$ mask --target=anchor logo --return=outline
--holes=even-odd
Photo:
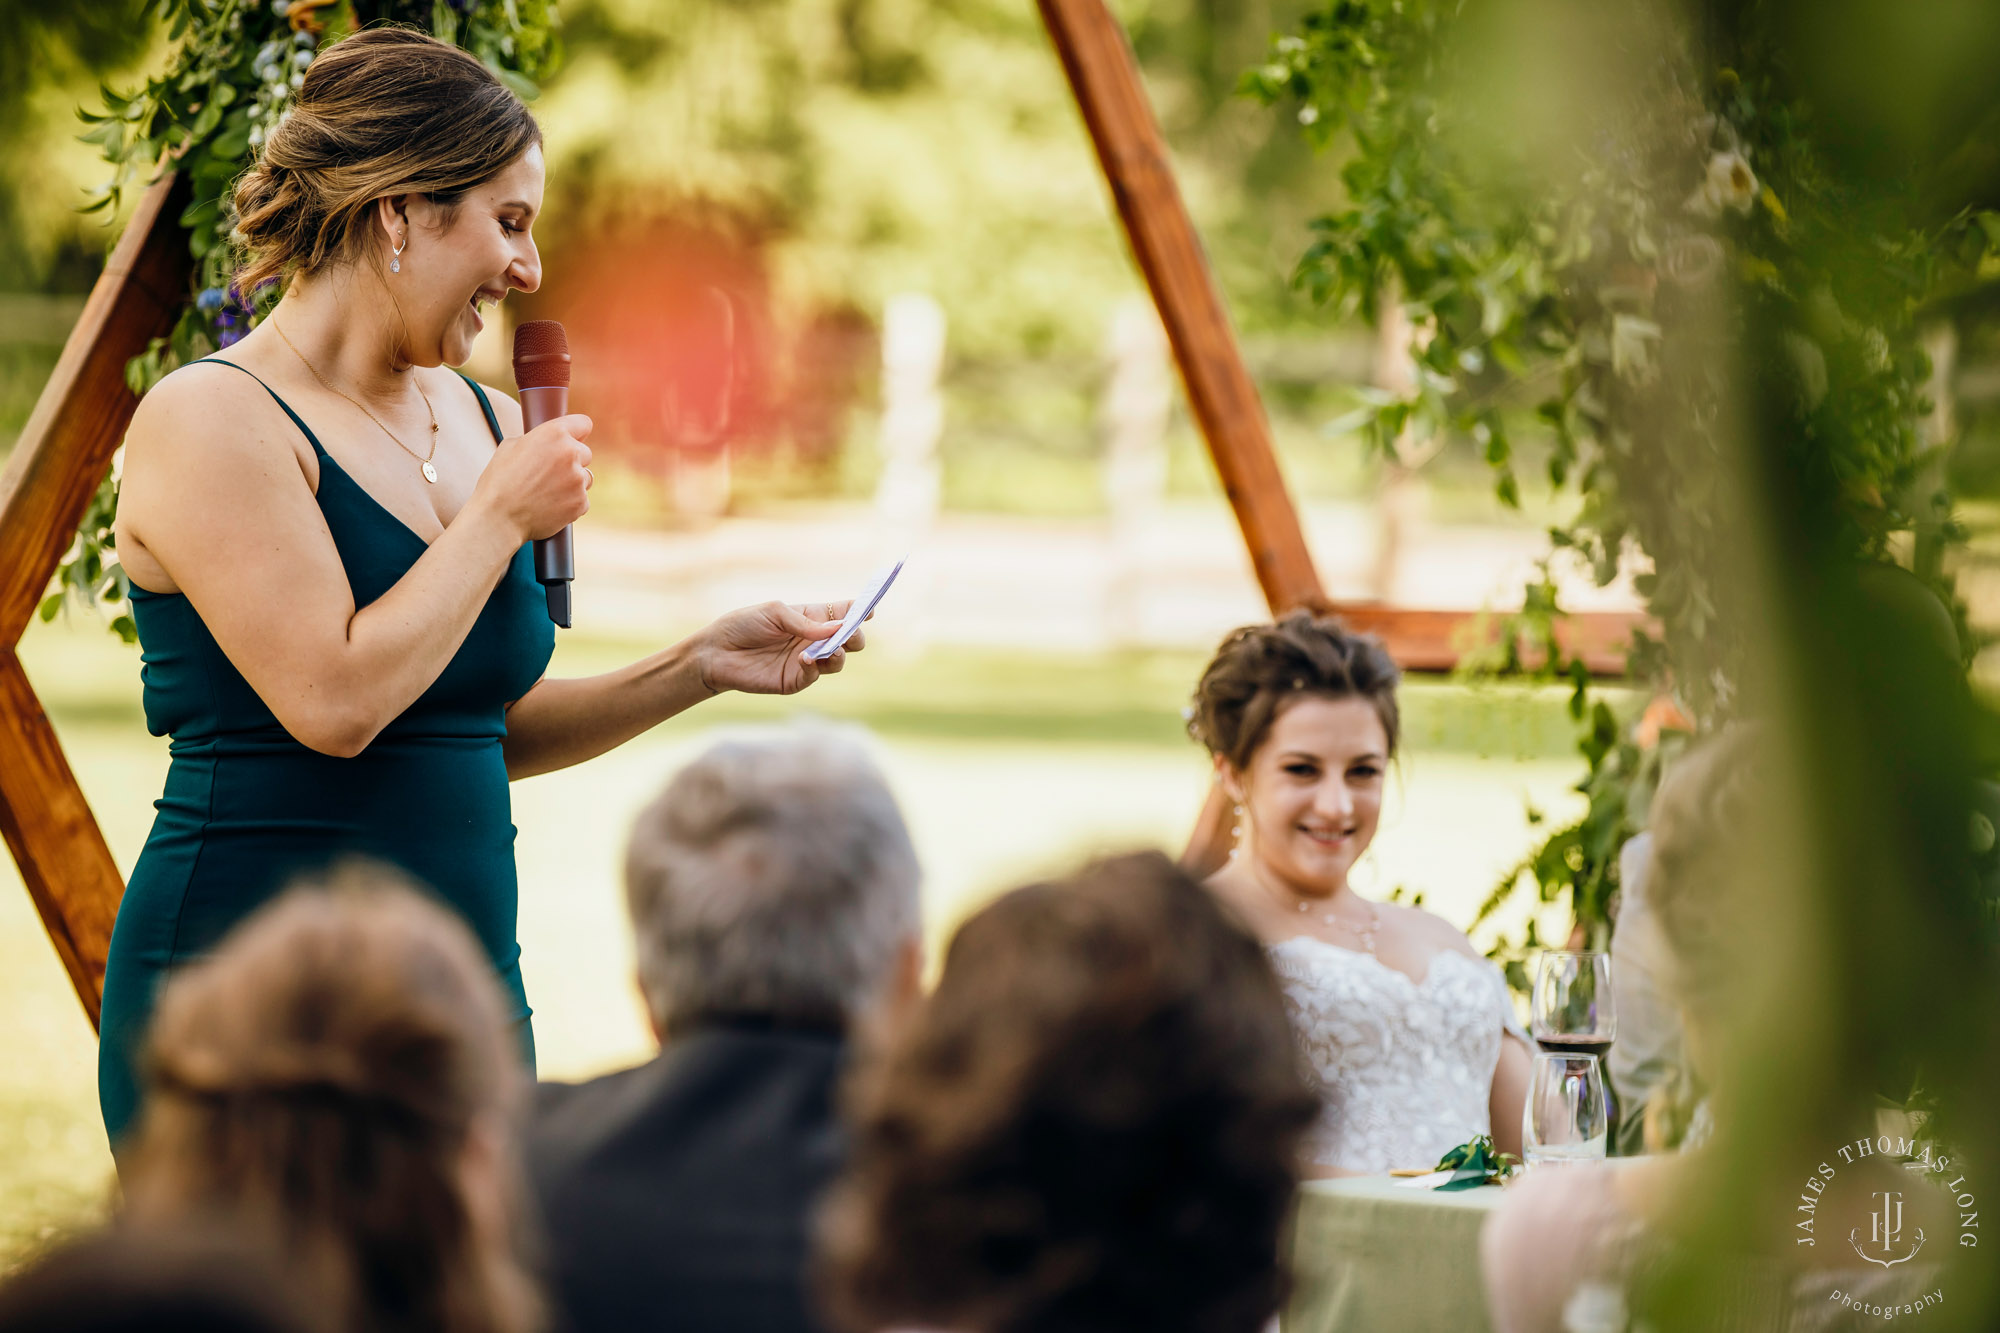
[[[1879,1255],[1868,1252],[1859,1240],[1859,1227],[1850,1231],[1850,1243],[1859,1257],[1866,1261],[1886,1268],[1907,1262],[1921,1249],[1925,1239],[1922,1229],[1917,1227],[1909,1252],[1897,1257],[1891,1257],[1902,1236],[1903,1224],[1903,1195],[1896,1191],[1875,1192],[1871,1197],[1881,1202],[1871,1217],[1870,1247],[1879,1247]]]

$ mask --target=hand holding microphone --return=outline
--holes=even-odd
[[[592,454],[586,442],[594,428],[590,416],[573,414],[550,420],[502,443],[478,483],[489,506],[503,516],[522,542],[551,537],[588,510],[589,462]]]
[[[568,390],[570,383],[570,359],[565,331],[558,321],[543,320],[524,323],[515,330],[513,365],[527,436],[531,441],[543,427],[559,427],[568,417]],[[544,585],[549,616],[556,625],[567,628],[572,624],[570,592],[575,573],[572,521],[588,509],[588,500],[554,532],[533,531],[535,578]],[[587,467],[589,451],[577,436],[572,438],[581,455],[574,458],[574,466],[584,471],[582,479],[587,490],[590,478]],[[583,435],[589,434],[586,418]]]

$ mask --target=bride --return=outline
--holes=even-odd
[[[1386,769],[1398,739],[1397,668],[1377,640],[1304,612],[1232,633],[1205,670],[1195,696],[1189,731],[1210,750],[1221,787],[1235,806],[1235,844],[1227,862],[1206,883],[1262,939],[1285,994],[1294,1033],[1320,1097],[1321,1111],[1305,1142],[1308,1174],[1327,1176],[1432,1167],[1450,1148],[1490,1132],[1501,1150],[1518,1154],[1529,1053],[1500,972],[1454,926],[1420,909],[1365,900],[1349,884],[1350,872],[1377,832]]]

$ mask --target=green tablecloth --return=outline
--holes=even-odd
[[[1405,1187],[1387,1176],[1306,1182],[1298,1198],[1292,1233],[1293,1297],[1282,1321],[1282,1333],[1429,1333],[1483,1333],[1489,1326],[1479,1268],[1479,1232],[1486,1219],[1504,1198],[1505,1190],[1492,1186],[1443,1194]]]

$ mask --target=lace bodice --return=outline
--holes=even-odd
[[[1504,1029],[1519,1031],[1504,980],[1493,964],[1450,949],[1436,955],[1419,983],[1370,955],[1304,935],[1268,946],[1296,1037],[1322,1108],[1306,1139],[1305,1154],[1316,1163],[1369,1173],[1432,1166],[1450,1149],[1490,1130],[1488,1102]]]

